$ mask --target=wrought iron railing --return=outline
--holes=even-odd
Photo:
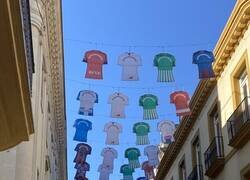
[[[229,139],[229,142],[235,137],[240,130],[245,124],[245,123],[249,122],[250,118],[249,107],[250,97],[246,97],[240,104],[233,113],[230,117],[227,122],[227,127]]]
[[[203,180],[203,170],[201,165],[196,165],[198,166],[195,166],[193,170],[188,177],[188,180]]]
[[[205,162],[205,167],[206,171],[211,168],[216,160],[224,158],[224,154],[223,141],[223,137],[221,136],[216,136],[211,143],[204,154]]]

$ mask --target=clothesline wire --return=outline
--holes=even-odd
[[[176,113],[168,113],[164,114],[158,114],[158,118],[159,117],[158,119],[152,120],[146,120],[151,122],[154,121],[159,121],[159,119],[159,118],[165,118],[165,117],[169,116],[176,115]],[[102,114],[94,114],[94,116],[88,116],[89,118],[92,117],[90,118],[98,117],[111,118],[115,120],[118,118],[113,118],[108,115]],[[127,119],[125,120],[134,119],[140,120],[141,118],[141,121],[143,117],[141,116],[128,116],[120,120]],[[71,109],[72,108],[66,108],[72,112],[76,113],[79,111],[75,110]]]
[[[89,141],[85,143],[90,144],[100,144],[104,145],[104,147],[99,149],[102,149],[108,146],[109,147],[113,147],[114,149],[118,148],[118,146],[120,147],[121,145],[126,146],[135,146],[139,148],[142,147],[142,148],[147,146],[152,145],[159,146],[157,145],[161,144],[161,140],[153,139],[151,143],[150,141],[150,144],[140,145],[136,145],[136,142],[125,142],[119,141],[119,144],[117,145],[111,145],[105,144],[105,141],[99,141],[87,140]]]
[[[122,44],[110,43],[102,42],[92,41],[77,39],[67,38],[67,37],[63,40],[74,42],[85,44],[87,44],[94,45],[96,49],[98,47],[96,46],[101,46],[118,47],[126,47],[128,50],[130,52],[132,48],[161,48],[164,52],[165,50],[165,48],[170,48],[187,47],[193,47],[209,45],[213,45],[215,44],[214,42],[210,42],[194,43],[190,43],[176,44],[164,43],[160,45],[147,45],[139,44],[135,45],[127,44]]]
[[[72,79],[66,78],[65,80],[69,82],[72,82],[80,84],[84,84],[86,87],[87,85],[90,90],[92,86],[93,87],[100,87],[104,88],[102,87],[108,88],[117,89],[118,93],[120,90],[121,89],[135,89],[144,90],[148,92],[151,90],[156,89],[160,89],[172,87],[172,91],[179,89],[177,90],[182,90],[184,89],[183,86],[179,86],[172,82],[173,83],[166,83],[166,86],[159,86],[143,87],[136,87],[120,86],[116,86],[104,84],[96,84],[84,82]],[[183,87],[181,88],[177,89],[179,88],[177,87]]]

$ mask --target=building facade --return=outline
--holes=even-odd
[[[1,87],[0,99],[1,112],[0,119],[2,125],[0,129],[0,180],[67,180],[66,135],[66,128],[65,107],[63,49],[62,33],[61,0],[19,0],[15,1],[9,0],[2,0],[0,4],[1,20],[1,47],[2,52],[0,54],[4,54],[1,61]],[[13,63],[8,66],[2,66],[5,62]],[[9,52],[11,48],[13,45],[13,51]],[[8,61],[2,61],[9,57]]]
[[[213,66],[216,75],[216,79],[212,79],[200,81],[191,101],[190,106],[192,110],[192,115],[188,117],[184,117],[181,122],[175,133],[175,142],[168,146],[158,168],[157,176],[156,180],[206,180],[210,179],[221,180],[250,180],[250,99],[249,95],[250,71],[250,31],[249,27],[250,17],[250,0],[238,0],[222,34],[214,50],[216,60]]]

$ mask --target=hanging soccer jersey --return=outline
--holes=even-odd
[[[98,172],[100,173],[99,178],[99,180],[109,180],[110,173],[111,175],[113,172],[112,168],[111,170],[109,166],[102,164],[98,167]]]
[[[90,121],[83,119],[76,119],[73,127],[77,128],[76,129],[75,135],[73,139],[73,140],[83,142],[87,142],[87,134],[89,130],[92,130],[92,123]]]
[[[125,158],[128,158],[128,160],[130,168],[138,168],[140,167],[139,158],[140,154],[141,156],[140,151],[140,150],[136,148],[128,148],[127,150],[126,148],[125,154]]]
[[[142,165],[142,170],[144,170],[146,178],[149,179],[155,179],[154,168],[148,161],[145,161]]]
[[[76,173],[75,178],[76,179],[78,180],[84,178],[82,179],[86,178],[86,172],[90,170],[90,165],[86,162],[82,162],[84,163],[78,164],[75,168],[77,169]]]
[[[80,102],[79,114],[89,116],[93,116],[93,109],[94,103],[98,103],[98,97],[97,93],[93,92],[95,91],[86,90],[82,90],[84,91],[80,91],[77,97],[77,100],[81,101]]]
[[[86,158],[89,153],[90,155],[92,150],[91,146],[90,146],[87,144],[82,143],[78,143],[76,147],[75,146],[75,150],[77,153],[74,159],[74,161],[76,164],[80,164],[81,163],[86,162]]]
[[[158,76],[157,81],[160,82],[172,82],[174,81],[173,72],[172,73],[173,68],[175,65],[175,57],[173,55],[166,53],[159,53],[161,54],[157,54],[154,59],[154,67],[155,65],[158,69]]]
[[[139,105],[143,107],[143,119],[157,119],[158,117],[157,110],[156,112],[156,107],[158,104],[158,98],[154,95],[150,94],[146,94],[142,96],[141,96],[139,100]]]
[[[202,50],[195,52],[193,55],[193,64],[197,64],[198,65],[199,73],[199,78],[202,79],[212,78],[215,77],[214,72],[212,67],[212,63],[215,59],[213,53],[209,51],[203,50]]]
[[[136,135],[136,145],[142,145],[149,144],[149,141],[148,134],[150,131],[150,127],[147,123],[141,122],[134,124],[133,129],[133,133],[137,134]]]
[[[126,52],[126,53],[121,54],[118,59],[118,64],[122,66],[122,80],[129,81],[134,81],[139,80],[138,73],[138,66],[141,66],[141,60],[140,56],[134,53],[130,52]]]
[[[125,106],[128,105],[129,101],[128,102],[128,97],[125,95],[121,93],[117,92],[113,94],[109,97],[108,103],[111,104],[111,117],[114,118],[125,118]]]
[[[175,104],[176,110],[176,112],[177,116],[186,116],[191,114],[190,108],[189,107],[189,103],[190,99],[188,93],[183,91],[177,91],[173,93],[170,96],[170,103],[171,103]]]
[[[158,123],[158,131],[160,131],[161,135],[162,143],[170,144],[171,143],[174,141],[174,133],[176,128],[175,124],[171,121],[169,121],[165,120],[167,121],[162,121]]]
[[[109,167],[112,171],[114,167],[114,159],[117,158],[118,155],[116,150],[113,148],[108,147],[103,149],[101,154],[103,157],[103,162],[102,164]]]
[[[131,165],[125,164],[121,166],[120,169],[120,173],[124,174],[123,175],[123,180],[133,180],[133,177],[134,169],[129,166]]]
[[[158,159],[159,150],[157,146],[153,145],[150,145],[144,148],[144,155],[148,157],[148,161],[151,166],[156,167],[159,163],[159,157]]]
[[[96,50],[90,50],[92,51],[87,51],[83,60],[83,62],[86,62],[87,64],[87,68],[85,76],[85,78],[96,79],[103,79],[103,75],[102,68],[103,64],[107,64],[107,55],[104,53],[100,51]]]
[[[114,122],[110,122],[106,124],[105,123],[104,132],[106,132],[107,133],[106,142],[107,145],[118,145],[119,143],[119,133],[123,132],[122,131],[122,126],[118,123]]]

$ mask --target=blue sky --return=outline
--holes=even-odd
[[[75,154],[74,148],[77,143],[73,141],[75,130],[73,127],[74,120],[81,117],[90,120],[93,124],[93,130],[88,133],[88,142],[93,148],[92,154],[88,156],[87,161],[91,167],[90,172],[87,173],[87,177],[91,180],[95,180],[99,178],[98,167],[102,162],[101,151],[105,147],[105,134],[103,131],[104,124],[110,121],[116,121],[123,125],[123,132],[120,137],[120,146],[113,146],[118,152],[118,159],[115,160],[115,167],[114,172],[110,177],[111,180],[117,180],[122,179],[119,169],[121,165],[128,162],[124,157],[124,150],[129,147],[135,147],[135,136],[132,132],[132,128],[133,124],[142,120],[142,110],[137,103],[140,96],[146,93],[151,93],[159,97],[159,101],[158,112],[161,117],[157,120],[147,121],[150,125],[151,129],[150,138],[151,144],[158,144],[160,141],[160,136],[156,129],[157,123],[161,120],[171,120],[178,123],[178,119],[175,114],[175,110],[173,105],[169,103],[169,94],[176,90],[186,90],[191,96],[198,82],[198,73],[197,66],[192,63],[192,52],[202,49],[213,50],[215,45],[232,10],[235,0],[191,0],[187,1],[159,0],[75,0],[73,1],[63,0],[64,49],[65,53],[66,104],[67,118],[68,150],[68,168],[69,180],[74,179],[75,171],[73,161]],[[81,61],[86,50],[97,49],[106,52],[108,56],[108,64],[104,66],[104,80],[90,80],[84,78],[86,68],[86,64]],[[142,57],[143,66],[139,68],[140,81],[132,82],[127,82],[121,81],[121,67],[117,65],[117,58],[120,54],[129,50],[130,45],[132,50]],[[156,54],[164,51],[173,54],[176,58],[176,66],[174,70],[175,83],[156,83],[157,72],[153,64],[153,59]],[[127,119],[113,119],[109,117],[110,111],[110,106],[107,102],[108,96],[117,91],[119,91],[129,96],[130,104],[126,109]],[[99,103],[95,104],[93,117],[85,117],[78,115],[79,102],[76,99],[78,92],[85,89],[90,89],[98,93],[99,97]],[[134,174],[135,179],[145,174],[138,168]],[[142,162],[147,159],[143,155],[143,148],[146,146],[138,146],[142,154],[139,161]]]

